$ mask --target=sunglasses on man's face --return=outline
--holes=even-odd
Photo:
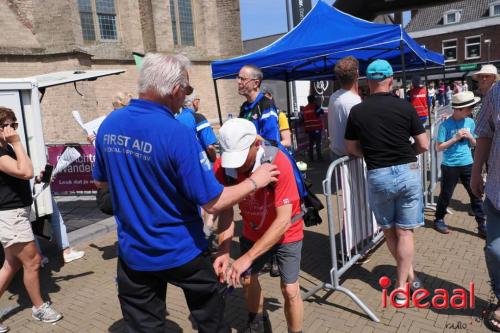
[[[3,129],[4,129],[9,126],[13,129],[16,130],[17,130],[17,129],[19,125],[17,122],[13,122],[13,123],[2,124],[0,127]]]
[[[194,89],[192,86],[188,85],[186,86],[181,86],[181,88],[186,95],[191,95],[193,93]]]

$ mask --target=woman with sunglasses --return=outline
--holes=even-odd
[[[14,276],[19,269],[23,268],[23,282],[33,304],[32,311],[33,318],[45,322],[55,322],[62,318],[62,315],[53,310],[48,302],[43,302],[40,292],[39,271],[41,257],[35,245],[34,238],[29,219],[30,209],[33,202],[29,179],[33,178],[33,168],[32,163],[25,150],[16,131],[18,126],[14,112],[10,109],[0,106],[0,241],[4,249],[5,260],[0,271],[0,296],[5,292]],[[8,327],[0,324],[0,332],[8,332]]]

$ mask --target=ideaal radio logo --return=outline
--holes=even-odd
[[[424,288],[421,288],[411,291],[409,283],[406,283],[404,289],[395,289],[389,293],[388,289],[391,285],[391,281],[388,277],[384,276],[379,279],[379,284],[382,288],[382,307],[387,308],[389,303],[393,308],[409,308],[410,304],[417,308],[450,309],[475,309],[474,281],[469,283],[469,290],[462,288],[454,288],[451,293],[447,290],[441,288],[435,289],[433,293]],[[400,303],[396,302],[396,296],[404,296],[405,300],[404,303]]]

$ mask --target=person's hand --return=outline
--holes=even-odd
[[[37,184],[41,183],[41,179],[42,179],[44,174],[44,170],[41,171],[39,176],[35,176],[34,180],[36,184]]]
[[[4,140],[8,143],[13,144],[18,143],[20,142],[20,138],[17,132],[11,127],[9,126],[5,126],[7,127],[3,128],[2,133]]]
[[[96,135],[94,134],[89,134],[87,137],[87,141],[92,144],[95,140],[96,139]]]
[[[464,134],[462,129],[461,129],[457,131],[454,137],[455,141],[457,142],[464,138]]]
[[[473,136],[469,129],[463,129],[463,136],[468,139],[470,140],[473,139]]]
[[[277,170],[277,166],[269,163],[265,163],[258,167],[254,173],[252,174],[250,178],[255,181],[257,185],[257,189],[263,188],[267,186],[270,182],[275,182],[278,180],[277,176],[281,173]]]
[[[225,252],[219,252],[213,264],[213,267],[218,278],[220,283],[224,283],[227,279],[226,274],[229,264],[230,260],[229,253]]]
[[[483,197],[484,191],[484,185],[483,178],[481,174],[476,172],[472,172],[471,177],[470,183],[471,189],[473,194],[479,198]]]
[[[252,262],[251,258],[246,254],[242,256],[233,263],[228,273],[228,278],[227,280],[228,284],[234,287],[239,286],[241,286],[240,279],[241,279],[241,275],[251,266]]]

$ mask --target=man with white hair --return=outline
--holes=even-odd
[[[302,332],[303,307],[298,280],[299,275],[303,234],[303,222],[301,213],[299,192],[290,160],[282,151],[257,135],[257,131],[250,121],[243,119],[230,119],[219,130],[222,152],[221,157],[214,165],[216,177],[226,185],[239,183],[248,177],[252,177],[254,170],[262,164],[272,163],[276,165],[280,174],[277,182],[271,186],[256,191],[241,201],[239,205],[243,222],[243,231],[240,240],[240,256],[231,266],[227,274],[232,237],[234,233],[233,208],[229,207],[219,215],[219,252],[214,267],[221,280],[227,280],[232,286],[242,283],[249,316],[245,333],[264,332],[265,325],[270,323],[264,310],[263,293],[258,278],[259,272],[272,256],[276,255],[281,281],[281,290],[285,300],[284,308],[288,331],[295,333]]]
[[[194,90],[190,95],[186,96],[182,110],[176,117],[176,119],[193,130],[204,151],[206,152],[210,161],[215,162],[217,155],[217,151],[215,145],[217,143],[217,139],[210,124],[202,114],[198,112],[199,108],[200,99]]]
[[[224,308],[223,291],[212,266],[207,249],[199,207],[210,213],[216,213],[234,204],[249,194],[275,181],[278,173],[275,166],[268,164],[260,168],[247,179],[237,185],[225,188],[215,179],[208,159],[191,131],[173,117],[179,111],[187,95],[192,93],[188,74],[189,60],[181,55],[150,54],[146,54],[139,76],[139,98],[131,100],[129,105],[110,114],[101,125],[96,138],[96,155],[93,175],[98,188],[109,188],[112,196],[114,216],[116,220],[119,248],[117,274],[118,294],[127,332],[165,333],[166,298],[166,287],[168,282],[183,289],[189,309],[197,324],[200,332],[212,333],[230,331],[223,320]]]

